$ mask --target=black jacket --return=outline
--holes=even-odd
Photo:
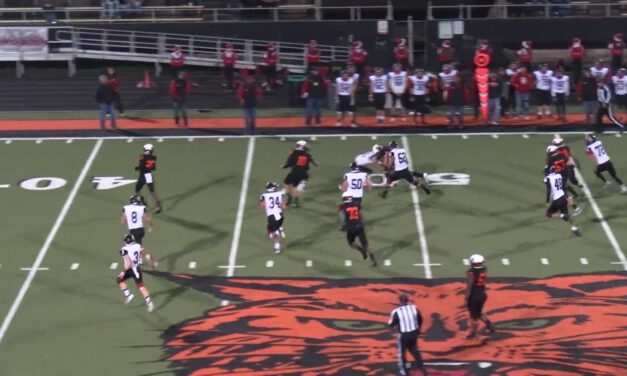
[[[110,104],[114,102],[116,94],[111,86],[107,84],[101,84],[98,88],[95,96],[96,102],[100,104],[103,103]]]

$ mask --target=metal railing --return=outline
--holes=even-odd
[[[54,28],[50,29],[49,50],[51,54],[72,54],[77,58],[150,62],[154,62],[158,72],[161,64],[169,64],[169,53],[174,45],[178,45],[186,55],[186,64],[196,66],[222,66],[222,61],[220,55],[226,43],[232,43],[238,56],[237,68],[255,68],[265,61],[265,52],[269,41],[188,35],[100,29],[69,27]],[[286,68],[293,72],[303,73],[306,67],[306,44],[275,42],[280,59],[278,68]],[[345,46],[320,45],[321,62],[347,61],[349,55],[349,48]]]
[[[468,19],[489,18],[498,19],[522,17],[533,18],[587,17],[623,17],[627,16],[627,1],[621,0],[616,2],[594,3],[590,1],[569,1],[562,4],[549,3],[504,4],[482,5],[466,5],[462,4],[449,6],[434,5],[429,2],[427,10],[427,20],[450,19]]]
[[[40,8],[0,8],[0,23],[8,24],[13,23],[43,23],[52,18],[59,22],[69,23],[88,22],[130,22],[187,21],[200,21],[204,20],[216,22],[239,21],[278,21],[313,20],[317,21],[328,20],[366,20],[393,19],[393,11],[392,2],[388,1],[388,5],[373,6],[319,7],[312,5],[293,5],[268,8],[205,8],[201,6],[162,6],[144,7],[140,9],[107,9],[100,7],[75,7],[57,8],[53,10],[44,10]]]

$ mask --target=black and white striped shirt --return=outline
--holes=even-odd
[[[419,311],[414,304],[409,304],[405,305],[402,305],[392,311],[388,323],[389,326],[393,327],[398,325],[400,333],[407,333],[419,331],[422,324],[422,317]]]

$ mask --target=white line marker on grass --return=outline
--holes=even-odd
[[[191,136],[189,139],[188,137],[188,142],[193,142],[194,140],[193,136],[192,138]]]
[[[79,267],[79,263],[73,263],[72,265],[71,263],[70,270],[77,270]]]
[[[158,138],[157,141],[159,143],[161,143],[165,140],[162,138]]]
[[[467,266],[468,266],[470,265],[469,260],[470,259],[464,258],[463,260],[463,264]]]
[[[344,263],[346,267],[351,267],[352,265],[352,260],[345,260],[345,263]]]
[[[73,143],[73,139],[68,139],[67,138],[66,143],[69,144]]]
[[[37,139],[36,142],[36,144],[40,144],[44,141],[41,139]]]
[[[493,134],[492,137],[494,139],[498,139],[499,137],[499,135],[497,134]]]
[[[464,134],[462,134],[461,138],[462,136],[462,139],[468,139],[468,135]]]
[[[233,232],[233,236],[230,250],[227,274],[227,277],[232,277],[234,274],[235,265],[239,244],[244,216],[244,212],[247,198],[249,181],[251,173],[255,148],[255,138],[251,137],[248,142],[247,153],[245,161],[245,165],[240,193],[238,208]]]
[[[191,269],[195,269],[197,267],[197,263],[195,261],[191,261],[190,263],[189,261],[188,268]]]
[[[549,265],[549,260],[546,258],[541,258],[541,260],[540,260],[543,265]]]
[[[510,265],[510,260],[508,258],[504,258],[501,260],[503,265]]]
[[[311,136],[310,139],[312,141],[316,141],[317,139],[317,137],[315,136]]]
[[[110,269],[113,270],[117,269],[118,268],[118,264],[117,262],[113,262],[110,266]]]
[[[389,259],[385,259],[384,262],[384,266],[391,266],[391,260]]]
[[[81,171],[58,216],[52,227],[29,272],[5,318],[0,329],[0,343],[1,343],[27,292],[36,275],[37,271],[40,267],[45,257],[76,197],[79,189],[82,186],[83,182],[101,147],[104,140],[100,139],[95,144]]]
[[[527,134],[522,134],[522,138],[527,139],[528,139],[531,137]]]
[[[280,141],[286,141],[286,137],[280,137]]]
[[[127,138],[127,143],[132,143],[133,142],[133,138]]]
[[[225,306],[229,305],[229,301],[227,300],[222,300],[221,302],[221,306]]]
[[[306,267],[312,267],[313,265],[313,261],[311,260],[306,260]]]
[[[220,142],[224,142],[225,138],[223,137],[221,137],[216,141]]]
[[[21,271],[34,271],[32,270],[39,271],[46,271],[50,269],[47,267],[40,267],[36,268],[28,267],[23,267],[25,268],[20,268]]]
[[[244,268],[247,266],[243,265],[222,265],[220,266],[217,267],[221,269],[238,268]]]
[[[374,136],[371,136],[371,140],[377,140],[378,137],[376,135],[372,135]]]
[[[425,277],[429,279],[432,278],[432,275],[430,259],[422,215],[419,203],[419,196],[416,187],[412,185],[410,189],[413,203],[416,222],[416,227],[418,232],[423,264],[424,266]],[[408,141],[406,136],[402,136],[402,145],[406,152],[407,161],[409,165],[409,169],[413,171],[413,163],[409,146]]]
[[[580,257],[580,263],[583,265],[588,265],[589,263],[587,259],[587,258],[582,257],[581,259]]]
[[[595,214],[615,252],[616,255],[621,262],[625,271],[627,271],[627,258],[623,252],[612,230],[609,225],[605,219],[590,190],[586,182],[583,177],[578,168],[575,168],[575,175],[578,180],[583,186],[583,190]]]
[[[268,268],[272,268],[274,265],[274,261],[272,260],[268,260],[266,263],[266,267]]]
[[[437,135],[433,135],[430,137],[434,140],[438,139],[438,136]]]
[[[12,142],[13,141],[9,139],[5,141],[5,144],[11,144]]]
[[[344,141],[348,138],[346,136],[342,136],[341,135],[340,140]]]
[[[0,184],[0,189],[10,188],[10,184],[2,184],[1,186]]]
[[[623,136],[622,135],[621,133],[617,133],[616,132],[615,137],[619,138]]]

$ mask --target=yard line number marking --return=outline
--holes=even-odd
[[[255,138],[251,137],[249,139],[242,182],[236,219],[233,232],[233,236],[230,251],[227,273],[227,277],[231,277],[234,275],[235,265],[240,239],[248,189],[250,176],[252,169],[253,159],[255,148]]]
[[[36,258],[30,269],[28,274],[8,312],[0,328],[0,345],[4,337],[24,298],[31,284],[60,228],[76,197],[78,192],[102,145],[103,141],[101,138],[95,144],[83,167],[56,220]]]
[[[416,221],[416,225],[419,237],[420,246],[422,255],[422,259],[424,266],[425,277],[429,279],[432,278],[431,264],[430,259],[422,215],[420,208],[418,192],[415,186],[411,185],[410,187]],[[413,163],[407,137],[403,135],[402,140],[404,150],[405,148],[407,160],[409,165],[409,169],[413,171]]]

